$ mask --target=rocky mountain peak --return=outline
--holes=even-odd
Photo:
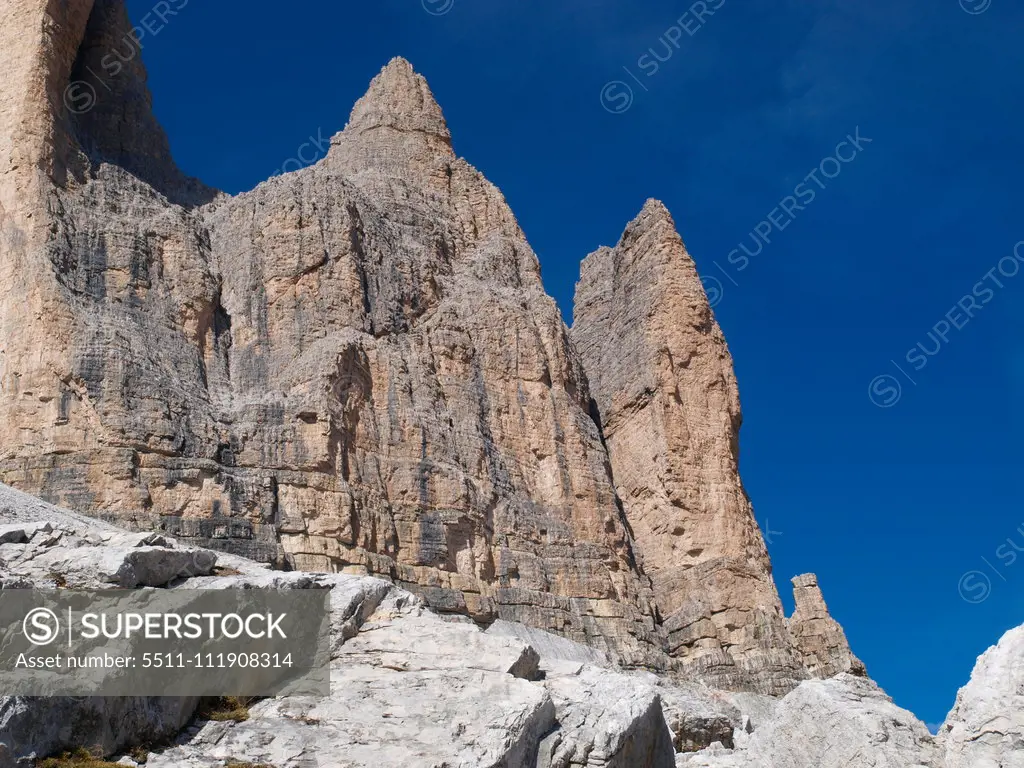
[[[632,221],[626,226],[619,244],[621,246],[630,244],[642,238],[655,238],[668,244],[685,247],[675,221],[665,204],[659,200],[650,197],[645,203],[642,209]]]
[[[592,301],[602,304],[605,298],[603,292],[594,293],[586,288],[590,285],[636,278],[638,282],[629,289],[634,290],[643,286],[644,301],[667,301],[660,312],[651,313],[651,320],[665,333],[672,333],[670,327],[681,323],[693,328],[694,339],[713,339],[717,354],[729,355],[724,338],[715,320],[695,264],[685,245],[674,218],[663,202],[652,198],[647,200],[638,215],[627,224],[615,248],[600,248],[585,259],[581,268],[581,278],[577,286],[576,303],[586,305]],[[631,300],[630,325],[653,305]],[[678,346],[677,363],[684,364],[689,357],[687,343]],[[579,306],[583,315],[600,310],[596,307]],[[655,354],[658,350],[648,345],[646,353]],[[740,405],[737,401],[731,409],[738,413]],[[655,368],[648,367],[647,372],[652,373]]]
[[[431,606],[488,623],[500,618],[559,633],[636,667],[681,669],[724,686],[782,694],[808,675],[785,626],[766,551],[738,474],[739,401],[730,357],[692,261],[665,205],[649,200],[615,247],[600,250],[583,264],[572,336],[541,283],[537,260],[500,191],[452,151],[450,132],[425,80],[403,59],[394,59],[374,79],[324,161],[236,196],[188,197],[150,106],[141,59],[124,48],[120,71],[104,70],[106,51],[131,39],[123,0],[98,1],[87,15],[50,0],[18,0],[17,24],[0,33],[40,67],[18,70],[13,89],[41,115],[56,109],[53,124],[25,131],[17,102],[0,101],[0,159],[32,156],[41,168],[49,143],[67,148],[68,183],[42,172],[32,188],[20,172],[0,175],[4,230],[17,245],[0,259],[0,351],[0,481],[98,515],[303,571],[351,571],[386,576],[422,594]],[[78,94],[95,91],[97,102],[79,112]],[[93,83],[94,72],[117,82]]]
[[[357,102],[352,111],[346,131],[357,135],[383,129],[406,133],[420,134],[450,146],[451,135],[441,109],[424,77],[416,72],[410,62],[400,56],[390,61],[372,81],[366,94]]]
[[[665,203],[658,199],[654,198],[648,198],[645,203],[641,211],[631,225],[638,225],[642,223],[652,224],[659,223],[664,223],[671,226],[675,231],[675,222]]]
[[[600,249],[585,260],[576,292],[572,338],[584,364],[609,454],[614,483],[635,539],[638,558],[653,584],[658,608],[665,621],[670,652],[701,669],[711,669],[722,685],[731,685],[740,665],[766,689],[784,689],[805,673],[791,652],[768,555],[738,471],[738,431],[741,420],[737,385],[726,341],[714,318],[694,264],[665,205],[650,199],[613,248]]]
[[[235,575],[202,575],[197,587],[329,586],[333,592],[332,696],[296,718],[298,701],[262,700],[247,723],[207,724],[146,765],[204,768],[236,754],[249,762],[299,768],[308,755],[343,755],[353,765],[459,764],[538,768],[573,765],[650,768],[944,766],[929,732],[867,679],[811,573],[794,578],[796,612],[784,618],[765,544],[739,474],[740,400],[730,352],[675,222],[663,202],[649,199],[613,247],[598,248],[582,265],[571,332],[541,284],[538,261],[500,191],[453,151],[448,126],[426,82],[404,58],[391,61],[372,82],[324,161],[230,197],[183,178],[155,116],[124,0],[0,0],[7,22],[0,31],[0,337],[0,586],[162,586],[194,573],[196,546],[218,550]],[[0,697],[0,765],[101,741],[105,753],[175,735],[191,714],[195,699]],[[1024,628],[984,655],[943,730],[947,768],[1024,768]],[[74,514],[22,496],[22,491],[74,508]]]

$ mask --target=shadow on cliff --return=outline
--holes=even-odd
[[[167,137],[152,112],[152,101],[142,60],[142,44],[132,29],[124,2],[96,0],[74,63],[69,81],[63,91],[64,105],[67,109],[69,146],[65,167],[80,182],[85,182],[100,165],[108,164],[122,168],[177,205],[193,208],[208,203],[223,193],[183,173],[174,162]]]

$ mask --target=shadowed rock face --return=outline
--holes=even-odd
[[[682,246],[663,207],[649,206],[619,247],[588,258],[574,335],[594,384],[594,394],[556,305],[541,286],[538,261],[499,191],[453,152],[447,124],[425,81],[399,58],[382,70],[321,163],[230,198],[184,176],[172,162],[166,138],[150,112],[144,69],[133,45],[123,1],[2,0],[11,9],[0,35],[0,60],[9,76],[0,110],[0,480],[45,498],[140,529],[163,530],[190,542],[300,569],[381,574],[422,594],[433,607],[488,622],[501,617],[588,643],[624,663],[664,669],[678,663],[732,687],[778,693],[806,676],[783,622],[764,547],[736,472],[737,397],[728,354],[694,273],[668,270]],[[598,287],[633,269],[639,291],[629,298]],[[605,331],[623,347],[619,353],[598,342]],[[592,399],[598,403],[605,434],[593,417]]]

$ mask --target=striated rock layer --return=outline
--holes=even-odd
[[[652,199],[625,231],[617,247],[598,249],[584,261],[576,293],[572,336],[588,376],[611,463],[615,485],[635,541],[638,561],[652,580],[657,607],[664,621],[669,651],[690,668],[728,688],[753,678],[758,689],[782,694],[806,675],[803,650],[792,645],[772,576],[769,557],[738,472],[738,435],[741,419],[737,384],[725,339],[713,315],[694,264],[665,206]],[[840,631],[833,646],[817,648],[823,658],[810,660],[834,673],[846,669],[832,658],[850,654]]]
[[[38,496],[139,529],[165,531],[188,542],[298,569],[382,575],[417,592],[439,611],[466,614],[485,624],[499,618],[551,631],[596,648],[620,663],[662,669],[681,664],[726,686],[780,694],[808,675],[784,624],[766,553],[737,473],[738,402],[729,357],[688,257],[663,207],[650,204],[617,248],[591,256],[585,268],[574,347],[554,301],[542,289],[538,261],[499,191],[453,152],[448,126],[426,83],[398,58],[375,79],[323,161],[232,198],[185,177],[174,165],[165,136],[151,113],[144,72],[122,0],[1,0],[7,22],[0,31],[0,60],[8,79],[0,106],[0,480]]]
[[[143,763],[154,768],[223,768],[224,764],[309,768],[484,766],[491,768],[828,768],[1022,768],[1024,627],[1011,631],[981,658],[937,739],[912,714],[899,708],[870,680],[848,674],[804,682],[780,700],[753,693],[724,693],[700,683],[673,681],[669,676],[617,669],[594,650],[535,628],[498,620],[485,633],[463,617],[442,617],[426,608],[421,599],[384,580],[340,574],[281,573],[234,555],[187,548],[164,534],[126,531],[35,500],[0,484],[0,589],[106,588],[111,587],[188,590],[233,589],[330,589],[330,696],[317,697],[279,696],[253,702],[243,722],[190,719],[199,702],[196,698],[144,697],[0,697],[0,768],[15,768],[64,751],[84,747],[129,767]],[[123,575],[144,571],[149,577],[124,583]]]
[[[500,193],[452,151],[447,125],[426,84],[404,60],[395,60],[379,75],[320,165],[267,182],[248,194],[230,199],[180,175],[149,109],[144,73],[137,55],[113,74],[107,56],[132,44],[122,1],[66,4],[21,0],[1,42],[17,77],[1,114],[3,226],[0,389],[0,478],[24,491],[133,525],[308,570],[352,570],[385,575],[417,589],[441,610],[527,622],[592,644],[630,663],[665,666],[647,585],[635,566],[597,426],[587,414],[588,388],[556,305],[542,290],[538,262]],[[96,94],[93,108],[76,115],[80,93]]]
[[[812,677],[829,678],[844,673],[866,677],[865,665],[852,653],[843,628],[829,614],[815,574],[804,574],[793,579],[795,607],[794,615],[786,621],[792,639],[805,667]]]

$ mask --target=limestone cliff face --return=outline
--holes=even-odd
[[[501,615],[602,644],[610,631],[632,661],[657,661],[647,649],[656,644],[646,585],[634,569],[629,538],[619,513],[598,431],[587,412],[587,386],[556,305],[542,290],[538,262],[500,193],[452,151],[447,126],[426,84],[405,61],[395,60],[373,83],[321,165],[272,181],[243,196],[215,202],[203,212],[220,276],[222,309],[231,322],[230,345],[220,377],[231,395],[233,463],[275,468],[275,515],[284,548],[298,568],[323,570],[357,565],[419,587],[440,607],[486,619]]]
[[[0,0],[7,22],[0,32],[0,63],[7,74],[0,114],[0,481],[84,512],[292,568],[379,574],[417,591],[439,610],[520,622],[593,645],[621,662],[664,670],[679,665],[732,687],[779,693],[807,674],[783,622],[766,554],[736,472],[737,399],[728,354],[665,209],[652,204],[618,247],[587,259],[574,344],[553,300],[542,289],[538,261],[499,191],[453,152],[448,126],[425,81],[399,58],[382,70],[321,163],[231,198],[181,174],[156,120],[122,0]]]
[[[792,652],[766,549],[738,473],[738,433],[741,420],[738,391],[728,347],[708,303],[696,269],[666,208],[651,200],[625,231],[616,248],[602,248],[585,259],[576,293],[572,336],[589,378],[611,462],[615,485],[636,541],[638,559],[653,583],[657,604],[664,621],[670,652],[725,685],[752,674],[762,678],[763,687],[787,687],[805,675],[800,661]]]
[[[99,0],[94,5],[18,1],[24,24],[3,33],[37,69],[19,73],[10,93],[27,94],[26,103],[3,103],[4,221],[0,477],[19,488],[91,512],[309,570],[353,570],[382,574],[416,588],[440,609],[527,622],[598,646],[631,663],[665,666],[646,581],[637,571],[611,482],[599,431],[586,410],[590,395],[557,307],[541,287],[538,262],[500,193],[452,151],[448,128],[425,82],[402,60],[393,61],[375,80],[323,163],[230,199],[180,175],[150,112],[143,69],[131,52],[123,3]],[[126,61],[115,73],[103,64],[112,50]],[[95,105],[76,115],[82,91],[96,96]]]

